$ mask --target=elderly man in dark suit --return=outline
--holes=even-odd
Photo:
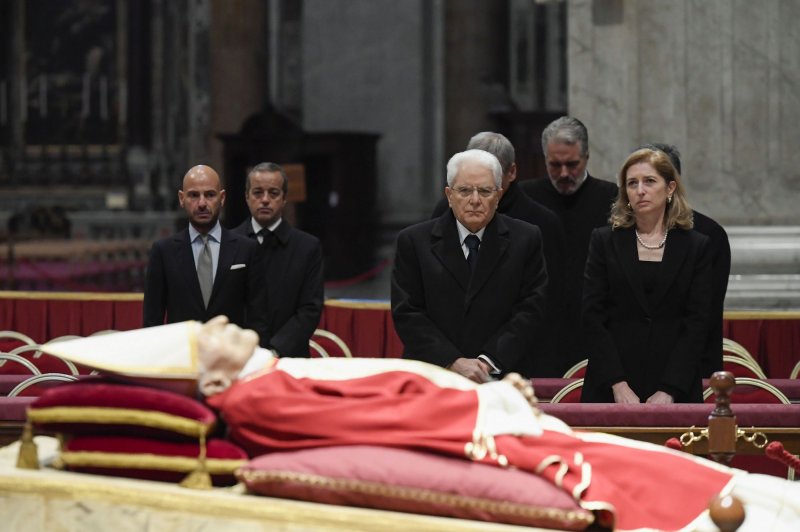
[[[485,131],[472,136],[466,149],[478,149],[486,151],[497,157],[503,172],[501,180],[502,189],[497,211],[510,217],[528,222],[539,227],[542,234],[548,281],[545,318],[540,329],[535,334],[534,356],[528,358],[530,366],[524,373],[533,377],[554,377],[563,374],[562,362],[557,355],[555,333],[562,303],[562,290],[564,233],[559,218],[550,210],[527,196],[519,187],[516,181],[517,169],[514,146],[503,134]],[[449,207],[447,198],[443,197],[436,205],[432,217],[439,218]]]
[[[531,224],[496,213],[500,196],[502,169],[496,157],[483,150],[469,150],[453,156],[447,164],[447,183],[445,193],[451,208],[438,218],[406,228],[398,236],[391,290],[392,313],[396,330],[404,345],[404,357],[426,361],[452,370],[477,382],[486,382],[495,375],[513,371],[526,372],[533,349],[533,334],[543,318],[547,278],[540,230]]]
[[[321,243],[317,238],[293,227],[283,218],[283,210],[287,202],[288,179],[281,166],[274,163],[260,163],[247,173],[245,197],[252,217],[233,230],[237,233],[259,241],[265,251],[266,261],[265,269],[260,273],[262,281],[268,288],[268,305],[266,309],[266,317],[270,336],[263,343],[272,349],[280,356],[309,357],[309,341],[320,320],[323,306],[323,264]]]
[[[232,323],[255,330],[262,338],[269,337],[263,310],[266,305],[266,290],[259,273],[263,270],[263,258],[257,243],[221,227],[218,220],[225,198],[219,175],[209,166],[199,165],[190,169],[184,177],[182,187],[178,194],[179,203],[186,212],[190,223],[187,229],[154,243],[151,249],[146,275],[143,310],[143,323],[145,327],[190,320],[206,321],[217,315],[226,315]]]

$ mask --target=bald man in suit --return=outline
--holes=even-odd
[[[186,229],[154,243],[151,249],[146,275],[143,310],[143,323],[145,327],[190,320],[206,321],[217,315],[226,315],[232,323],[255,330],[261,338],[269,338],[264,312],[266,305],[266,288],[259,275],[263,270],[263,255],[256,242],[221,227],[218,219],[225,200],[225,193],[219,176],[213,168],[202,164],[190,169],[183,179],[182,188],[178,193],[179,203],[188,215],[190,224]]]

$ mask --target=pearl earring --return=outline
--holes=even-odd
[[[672,196],[670,196],[672,195],[668,196],[667,203],[670,204],[671,204],[672,200]]]

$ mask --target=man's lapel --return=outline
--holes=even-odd
[[[228,231],[223,228],[221,234],[221,238],[218,262],[212,293],[209,302],[209,308],[216,295],[224,285],[225,279],[229,271],[235,256],[236,247],[238,246],[238,239],[243,238],[230,231]]]
[[[480,290],[493,274],[505,255],[510,244],[509,229],[501,215],[495,213],[494,217],[486,227],[481,242],[476,269],[472,276],[464,305],[468,306]]]
[[[199,282],[196,271],[197,270],[192,249],[192,245],[188,228],[182,232],[177,234],[173,242],[177,258],[179,272],[187,272],[186,275],[181,275],[186,285],[185,293],[191,297],[194,305],[199,305],[200,309],[205,307]]]
[[[469,286],[470,276],[470,271],[460,243],[455,218],[451,210],[448,210],[436,221],[431,232],[432,241],[431,246],[432,253],[443,265],[456,280],[465,292]]]

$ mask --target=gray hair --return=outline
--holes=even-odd
[[[544,130],[542,134],[542,147],[543,153],[546,153],[547,147],[551,142],[573,145],[579,142],[581,156],[585,157],[589,154],[588,133],[584,124],[576,118],[568,116],[562,116],[549,124]]]
[[[503,135],[499,133],[489,131],[485,131],[477,134],[472,137],[467,145],[467,149],[477,149],[487,151],[496,157],[500,163],[503,173],[508,172],[511,166],[515,161],[515,149],[511,142]]]
[[[449,187],[452,187],[455,178],[463,164],[467,162],[472,162],[483,166],[492,171],[495,187],[500,188],[502,184],[502,169],[499,161],[494,155],[486,151],[477,149],[472,149],[457,153],[451,157],[447,164],[447,183]]]
[[[251,186],[251,176],[257,173],[264,172],[268,172],[272,173],[276,172],[280,173],[282,180],[282,189],[284,196],[288,193],[288,178],[282,167],[276,163],[268,162],[263,162],[256,165],[249,170],[246,177],[245,189],[246,195],[249,191]]]

